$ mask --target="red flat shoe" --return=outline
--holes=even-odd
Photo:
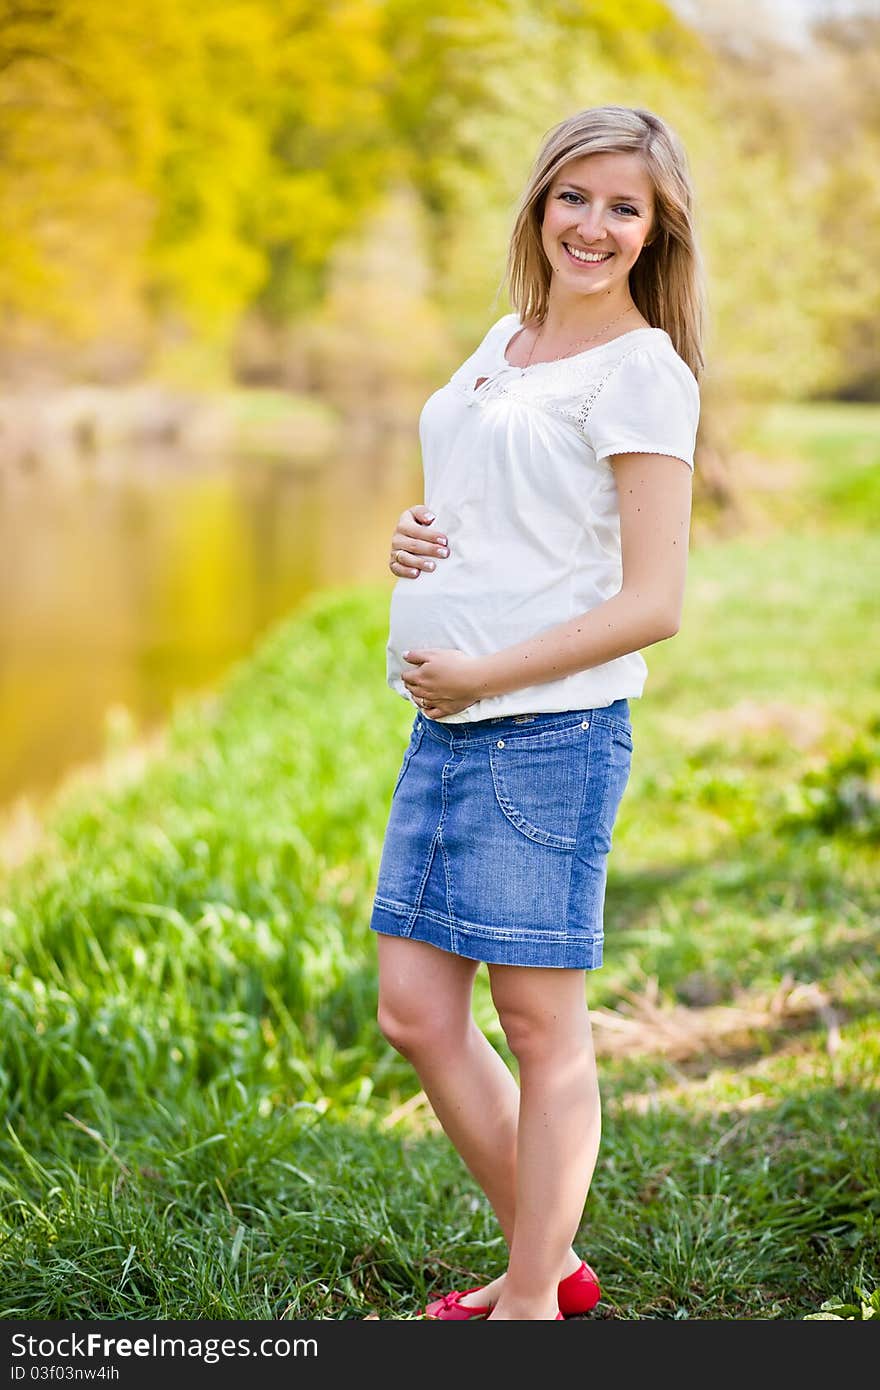
[[[588,1312],[593,1309],[600,1300],[601,1292],[597,1276],[590,1266],[583,1262],[580,1267],[558,1284],[558,1303],[562,1316],[572,1316]]]
[[[583,1261],[580,1267],[558,1284],[558,1302],[561,1318],[583,1314],[595,1307],[602,1295],[596,1273]],[[476,1292],[480,1286],[475,1289],[451,1292],[428,1304],[423,1315],[427,1318],[437,1320],[465,1320],[475,1318],[487,1318],[493,1306],[463,1306],[460,1301],[467,1293]]]
[[[475,1292],[483,1286],[478,1286],[474,1289],[451,1292],[429,1303],[426,1307],[424,1315],[427,1319],[438,1320],[454,1320],[485,1319],[492,1310],[492,1305],[486,1306],[470,1306],[462,1305],[460,1300],[469,1293]]]

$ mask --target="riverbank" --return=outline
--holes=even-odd
[[[16,469],[88,459],[120,447],[171,446],[194,456],[219,452],[277,456],[286,459],[319,460],[339,446],[343,428],[341,413],[315,398],[272,389],[186,390],[148,381],[124,386],[81,385],[46,389],[36,386],[0,396],[0,465]]]

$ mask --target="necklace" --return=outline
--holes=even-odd
[[[637,306],[631,304],[626,310],[594,334],[576,341],[568,350],[547,361],[556,361],[571,354],[572,350],[599,337]],[[523,371],[531,364],[532,357],[543,333],[543,322],[531,349]]]

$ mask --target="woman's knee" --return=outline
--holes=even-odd
[[[531,1060],[551,1059],[558,1050],[559,1043],[554,1034],[555,1030],[548,1029],[544,1021],[523,1011],[515,1010],[499,1010],[499,1018],[509,1049],[519,1063]]]
[[[528,1002],[520,1001],[498,1005],[499,1020],[509,1048],[518,1063],[543,1061],[561,1064],[567,1059],[580,1057],[583,1051],[592,1052],[592,1040],[586,1010],[550,1011],[541,1007],[529,1007]]]
[[[444,955],[424,943],[403,941],[390,937],[381,937],[379,949],[380,966],[377,1023],[384,1037],[398,1052],[409,1058],[429,1049],[454,1046],[463,1040],[472,1021],[470,1010],[473,985],[478,963]]]
[[[399,1052],[405,1055],[410,1049],[418,1033],[418,1025],[409,1008],[397,1005],[394,1000],[384,996],[380,993],[377,1014],[378,1027],[387,1042]]]
[[[526,971],[514,967],[490,968],[490,982],[493,999],[508,1046],[517,1061],[562,1061],[567,1056],[580,1056],[582,1046],[591,1050],[592,1043],[589,1016],[583,991],[582,974],[574,972]]]
[[[380,1031],[393,1048],[406,1058],[413,1058],[426,1051],[453,1046],[466,1032],[468,1024],[458,1010],[444,1010],[441,1006],[420,1004],[409,997],[403,1000],[380,994],[377,1019]]]

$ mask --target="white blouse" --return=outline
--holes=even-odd
[[[516,314],[507,314],[495,323],[475,351],[425,403],[419,421],[426,504],[437,516],[432,526],[448,536],[450,553],[416,578],[398,577],[391,594],[387,665],[387,684],[408,701],[413,699],[401,679],[406,649],[452,648],[482,656],[518,643],[595,607],[621,590],[622,574],[619,509],[611,456],[626,451],[681,457],[692,470],[700,406],[698,382],[664,330],[644,327],[565,359],[520,368],[507,362],[506,348],[523,325]],[[574,674],[477,701],[440,722],[469,722],[507,714],[600,707],[642,694],[648,669],[640,653],[633,652]]]

